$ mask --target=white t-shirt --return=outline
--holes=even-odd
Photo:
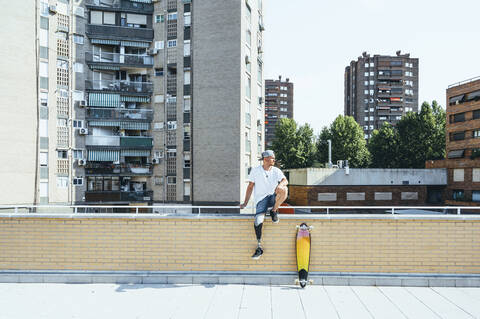
[[[249,181],[255,183],[254,187],[254,191],[255,205],[267,196],[275,193],[275,190],[281,180],[285,177],[283,173],[279,168],[273,167],[268,171],[264,170],[263,166],[261,165],[252,169],[247,179]]]

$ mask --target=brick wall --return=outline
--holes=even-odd
[[[427,194],[428,186],[403,185],[387,186],[383,185],[371,186],[352,186],[348,185],[342,186],[313,186],[289,185],[289,203],[296,206],[394,206],[417,205],[426,205],[427,201]],[[336,193],[336,201],[319,201],[318,193]],[[364,200],[347,200],[347,193],[364,193]],[[381,200],[375,199],[375,193],[391,193],[391,200]],[[417,193],[417,199],[402,199],[402,193]],[[435,187],[443,192],[444,187]],[[444,199],[444,194],[441,199]]]
[[[282,216],[281,223],[274,225],[269,221],[265,223],[264,234],[265,256],[256,262],[250,258],[256,244],[252,219],[243,217],[202,219],[170,218],[0,218],[0,270],[109,270],[198,271],[296,271],[294,228],[303,221],[315,226],[312,236],[311,272],[386,272],[447,273],[480,273],[480,219],[368,219],[320,218],[314,219]]]

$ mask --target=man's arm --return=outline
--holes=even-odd
[[[246,207],[248,203],[252,193],[254,187],[254,183],[253,182],[249,182],[249,186],[248,184],[247,188],[244,203],[240,205],[240,209],[242,209]]]
[[[283,178],[279,183],[277,186],[277,188],[282,187],[286,187],[288,184],[288,180],[285,178]]]

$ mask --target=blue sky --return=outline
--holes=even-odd
[[[344,85],[343,80],[344,68],[365,51],[371,54],[383,54],[394,55],[397,49],[419,59],[419,102],[435,100],[445,107],[445,92],[447,85],[480,75],[480,1],[466,0],[449,1],[413,0],[395,1],[369,0],[319,1],[264,0],[264,18],[266,30],[264,34],[265,52],[265,78],[289,77],[294,84],[294,119],[301,124],[309,123],[317,133],[325,126],[330,124],[339,114],[343,114]]]

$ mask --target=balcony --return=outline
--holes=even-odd
[[[136,201],[134,202],[143,201],[153,201],[153,191],[133,191],[129,192],[117,191],[85,191],[85,202],[128,202]]]
[[[153,91],[153,84],[150,82],[135,82],[123,80],[85,80],[85,89],[91,91],[114,92],[119,92],[140,95],[150,95]]]
[[[153,66],[153,57],[145,54],[127,54],[115,53],[103,52],[99,53],[87,52],[85,54],[85,59],[88,64],[92,66],[99,65],[117,66],[121,67],[126,66],[145,68]]]
[[[90,38],[100,37],[104,39],[117,40],[129,40],[133,41],[137,40],[148,41],[152,41],[153,37],[153,30],[154,29],[125,27],[119,26],[101,25],[87,24],[86,29],[86,35]]]
[[[149,137],[139,136],[129,136],[127,137],[120,137],[120,147],[142,148],[152,148],[153,146],[153,138]]]
[[[110,11],[123,11],[139,13],[153,13],[154,8],[152,2],[144,3],[116,0],[86,0],[85,3],[87,8],[94,9],[113,9]]]
[[[129,120],[133,120],[133,121],[137,120],[152,121],[153,117],[153,110],[149,109],[119,109],[97,108],[87,108],[86,113],[86,119],[90,120],[99,119]]]
[[[120,145],[120,137],[118,136],[99,136],[88,135],[85,139],[85,145],[88,146],[102,146],[115,147],[119,147]]]
[[[177,78],[176,74],[169,74],[167,77],[167,94],[169,94],[175,96],[176,96],[177,92]]]
[[[87,135],[85,141],[85,145],[88,147],[96,147],[96,146],[116,148],[127,148],[144,149],[148,149],[153,147],[153,140],[151,137],[137,136],[99,136]]]
[[[124,163],[117,165],[95,165],[89,164],[85,169],[85,174],[91,176],[100,175],[98,176],[107,175],[111,175],[132,176],[147,176],[152,175],[152,166],[147,164],[143,165],[137,165]]]

